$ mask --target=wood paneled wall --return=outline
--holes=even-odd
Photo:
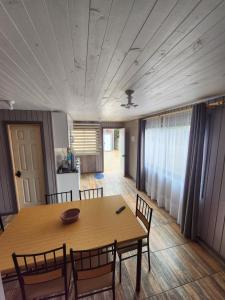
[[[17,212],[17,204],[14,185],[13,176],[11,166],[11,159],[7,141],[6,122],[34,122],[41,123],[43,127],[43,142],[44,158],[46,182],[46,193],[52,193],[56,192],[56,180],[55,167],[54,148],[53,143],[52,124],[51,113],[44,111],[23,111],[17,110],[13,111],[7,110],[0,110],[0,214],[9,214]]]
[[[202,240],[224,258],[225,258],[225,107],[219,107],[208,112],[208,121],[206,133],[205,148],[205,153],[206,157],[205,166],[203,171],[204,177],[202,195],[200,205],[199,228],[199,235],[201,240]]]
[[[108,121],[104,121],[106,122],[101,122],[101,127],[104,128],[124,128],[125,126],[125,122],[118,122]]]
[[[80,172],[83,174],[89,173],[102,172],[103,170],[102,162],[102,158],[101,154],[97,155],[83,155],[79,156],[80,160]]]

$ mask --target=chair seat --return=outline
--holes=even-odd
[[[81,280],[77,281],[77,286],[79,296],[80,295],[93,292],[94,291],[112,287],[112,273],[108,273],[102,276],[90,279]]]
[[[65,292],[64,283],[64,279],[65,278],[61,277],[56,279],[41,283],[25,285],[25,292],[27,299],[28,300],[36,299],[46,297],[51,295],[60,294]],[[72,272],[71,264],[67,264],[67,289],[69,286],[71,275],[71,270]]]
[[[128,252],[132,251],[137,250],[138,245],[137,241],[128,242],[130,241],[126,242],[124,242],[118,243],[117,251],[118,255],[121,255]],[[142,240],[142,247],[143,247],[147,246],[148,242],[146,237],[145,239]]]

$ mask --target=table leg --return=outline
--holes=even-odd
[[[142,258],[142,239],[138,240],[137,259],[137,263],[136,278],[136,292],[139,292],[140,291],[141,281],[141,274]]]
[[[0,274],[0,298],[1,300],[5,300],[5,293],[4,292],[2,280],[1,273]]]

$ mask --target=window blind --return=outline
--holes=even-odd
[[[101,149],[100,136],[101,132],[100,127],[101,129],[100,124],[91,124],[75,123],[74,122],[73,127],[71,134],[71,148],[75,153],[77,155],[97,155],[100,153]]]

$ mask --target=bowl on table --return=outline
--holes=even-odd
[[[76,208],[71,208],[73,209],[69,209],[63,212],[60,217],[62,221],[63,224],[70,224],[76,222],[78,220],[80,212],[80,209]]]

